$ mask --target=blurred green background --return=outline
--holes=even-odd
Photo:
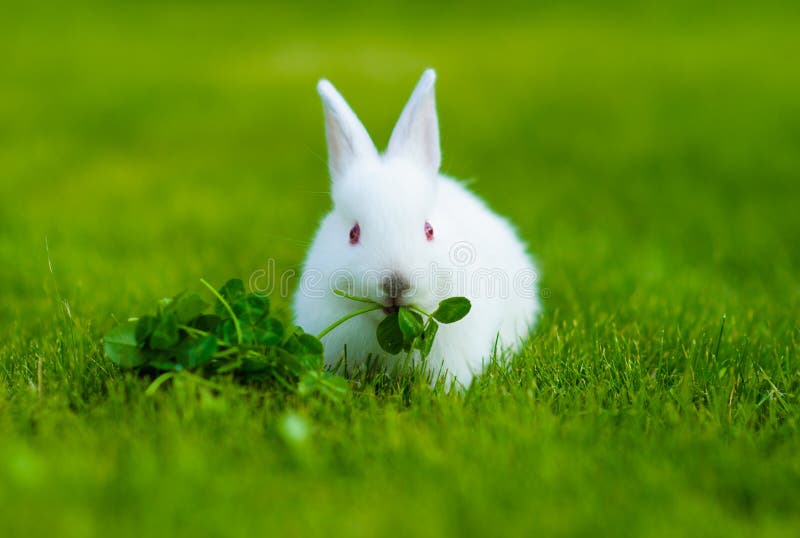
[[[800,446],[797,435],[800,286],[800,12],[795,3],[530,3],[296,3],[288,4],[128,3],[5,5],[0,23],[0,510],[0,534],[127,535],[168,534],[250,535],[271,530],[287,534],[451,533],[646,534],[795,535],[800,525]],[[322,114],[314,84],[327,76],[347,98],[381,148],[423,68],[436,67],[444,172],[467,180],[499,212],[512,218],[540,261],[547,295],[539,331],[511,372],[490,374],[465,402],[459,395],[358,393],[342,408],[288,398],[206,394],[200,401],[177,390],[154,400],[141,397],[142,382],[110,368],[97,347],[100,337],[115,321],[147,309],[154,299],[196,286],[199,276],[214,282],[248,276],[274,258],[279,270],[298,268],[318,220],[329,205]],[[298,447],[282,427],[294,416],[314,433]],[[723,314],[728,317],[720,349],[717,338]],[[287,315],[288,300],[274,299]]]

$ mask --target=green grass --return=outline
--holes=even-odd
[[[800,523],[800,280],[800,89],[798,13],[787,6],[736,7],[723,13],[686,3],[643,11],[625,4],[608,11],[538,7],[401,9],[365,12],[364,6],[273,10],[251,6],[191,6],[5,8],[0,27],[0,200],[0,536],[76,536],[435,535],[796,536]],[[429,65],[436,67],[445,172],[468,179],[496,210],[512,218],[542,264],[545,314],[523,353],[489,369],[465,395],[443,393],[407,380],[379,388],[362,382],[342,404],[268,394],[227,384],[220,394],[183,383],[145,398],[146,381],[116,369],[102,354],[99,337],[119,319],[144,311],[157,298],[234,276],[246,278],[273,258],[281,271],[298,267],[318,219],[328,207],[322,113],[313,85],[327,75],[348,98],[381,145],[419,75]],[[288,298],[272,298],[288,316]]]

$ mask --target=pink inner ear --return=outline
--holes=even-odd
[[[430,223],[426,221],[425,224],[424,228],[426,237],[429,242],[433,239],[434,233],[433,229]]]
[[[351,229],[349,233],[349,241],[351,245],[358,244],[360,237],[360,227],[357,222]]]

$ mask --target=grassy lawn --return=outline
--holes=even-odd
[[[690,3],[643,11],[622,4],[616,9],[513,7],[399,7],[376,12],[357,5],[277,8],[154,3],[142,6],[6,7],[0,23],[0,370],[0,536],[179,536],[432,535],[797,536],[800,525],[800,137],[800,13],[787,5],[702,10]],[[146,398],[147,381],[116,368],[103,355],[100,338],[116,321],[147,310],[155,300],[187,288],[200,292],[200,276],[216,284],[266,268],[271,258],[280,272],[298,268],[318,220],[329,205],[322,114],[314,83],[324,75],[340,87],[381,147],[422,69],[436,67],[444,172],[466,179],[496,210],[512,218],[541,264],[544,314],[523,353],[489,369],[465,394],[447,393],[405,380],[383,388],[357,383],[343,403],[267,393],[221,380],[224,390],[214,393],[184,381]],[[272,302],[288,318],[289,296],[275,295]]]

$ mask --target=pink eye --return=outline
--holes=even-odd
[[[351,245],[357,244],[359,242],[360,234],[360,227],[357,222],[351,229],[349,233],[349,241]]]
[[[428,241],[432,241],[434,236],[434,232],[432,227],[430,223],[426,221],[424,227],[426,238]]]

